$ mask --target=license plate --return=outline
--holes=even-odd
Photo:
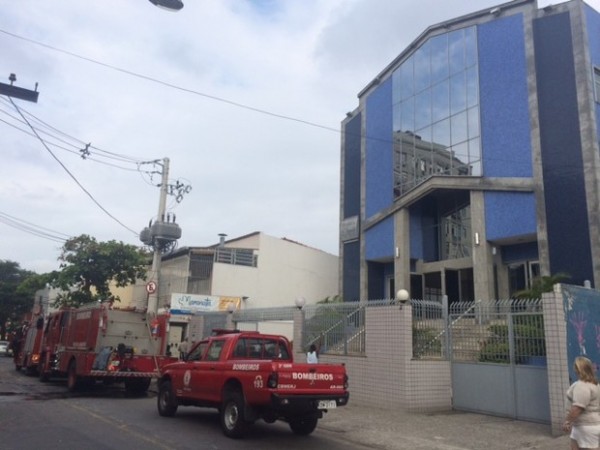
[[[335,409],[337,406],[336,401],[334,400],[320,400],[318,403],[318,409]]]

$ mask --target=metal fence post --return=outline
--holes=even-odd
[[[448,295],[442,295],[442,315],[445,326],[444,352],[447,360],[451,360],[451,354],[450,352],[451,346],[450,336],[451,328],[449,310],[448,299]]]

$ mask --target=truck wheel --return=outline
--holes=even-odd
[[[174,416],[178,408],[177,399],[174,393],[173,394],[172,386],[170,381],[165,381],[159,384],[159,390],[157,400],[158,411],[160,416],[166,417],[170,417]]]
[[[220,409],[220,419],[223,432],[226,436],[235,439],[243,437],[247,428],[248,423],[245,421],[244,410],[245,405],[244,404],[243,394],[239,391],[227,391],[225,395],[223,403]]]
[[[139,395],[143,394],[147,392],[151,382],[151,378],[133,378],[125,380],[125,388],[127,393],[131,395]]]
[[[69,364],[68,368],[67,377],[67,387],[69,392],[74,392],[80,389],[80,380],[77,375],[76,364],[75,360],[72,360]]]
[[[303,435],[303,436],[311,434],[315,429],[319,419],[315,416],[303,416],[305,417],[295,418],[290,420],[289,425],[292,431],[297,435]]]

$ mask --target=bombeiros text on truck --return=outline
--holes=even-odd
[[[212,336],[194,345],[183,361],[163,366],[158,383],[158,411],[160,415],[169,417],[175,415],[179,406],[213,407],[219,410],[221,427],[226,437],[242,438],[248,426],[260,419],[270,423],[280,420],[287,422],[294,434],[307,435],[313,432],[325,412],[346,405],[349,399],[347,374],[343,364],[311,364],[294,362],[289,341],[283,336],[233,330],[215,330]]]

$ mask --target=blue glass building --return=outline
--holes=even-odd
[[[345,301],[391,298],[399,288],[408,289],[412,298],[438,299],[447,294],[450,301],[504,298],[529,287],[534,277],[567,273],[571,284],[600,284],[600,160],[599,141],[600,119],[600,14],[580,0],[539,8],[535,0],[516,0],[429,27],[359,94],[359,106],[342,121],[340,229],[341,291]]]

